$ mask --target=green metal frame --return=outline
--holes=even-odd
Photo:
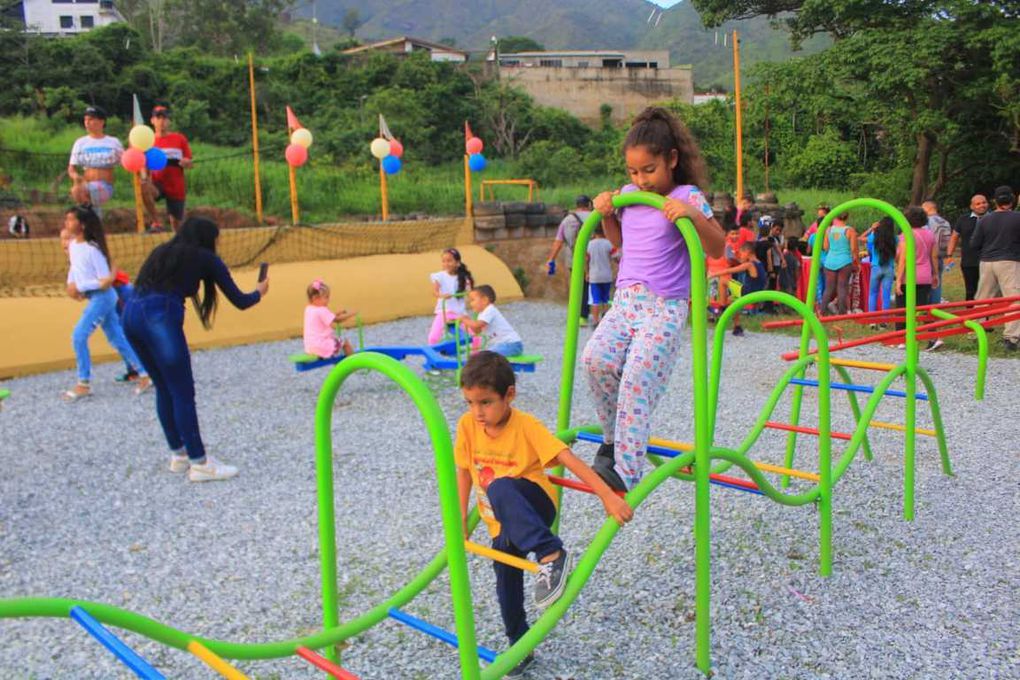
[[[182,650],[194,639],[223,658],[260,659],[293,655],[298,647],[325,649],[326,657],[339,662],[337,643],[363,632],[386,618],[390,608],[404,606],[431,584],[447,565],[450,569],[450,588],[462,678],[487,680],[504,676],[549,635],[581,591],[620,527],[612,518],[605,521],[569,576],[563,595],[542,613],[526,635],[483,670],[479,662],[451,439],[443,412],[425,383],[403,363],[374,352],[359,352],[333,367],[322,386],[315,412],[317,488],[324,630],[313,635],[264,644],[240,644],[197,637],[132,612],[99,603],[61,598],[25,598],[0,600],[0,618],[37,616],[68,617],[71,607],[80,606],[101,622],[126,629]],[[698,234],[689,219],[677,220],[691,258],[691,352],[695,434],[694,451],[669,459],[648,455],[653,468],[625,497],[636,508],[670,477],[695,482],[695,640],[697,668],[710,675],[710,473],[737,466],[772,500],[791,507],[816,503],[819,513],[819,571],[823,576],[832,573],[832,489],[862,447],[870,459],[867,428],[887,388],[902,375],[907,381],[907,450],[905,454],[905,515],[913,516],[913,448],[916,378],[927,388],[938,437],[943,470],[951,475],[935,387],[917,362],[913,253],[915,246],[903,216],[888,204],[864,198],[839,205],[821,225],[823,235],[835,214],[864,205],[890,213],[907,235],[907,361],[885,374],[861,409],[853,396],[850,404],[858,423],[848,445],[834,467],[831,460],[830,399],[830,366],[827,334],[809,304],[777,291],[761,291],[742,296],[722,313],[715,328],[709,369],[705,260]],[[417,407],[432,440],[445,548],[408,583],[382,603],[341,624],[338,604],[332,431],[335,399],[346,378],[360,370],[378,371],[402,388]],[[727,322],[742,308],[767,300],[786,305],[803,318],[800,358],[789,367],[773,390],[750,432],[736,449],[713,446]],[[747,456],[789,385],[814,362],[818,368],[819,483],[797,493],[786,492],[788,478],[775,487]],[[570,426],[586,245],[601,216],[593,211],[577,235],[569,297],[557,429],[563,442],[572,443],[580,431],[598,432],[594,426]],[[613,197],[614,206],[647,205],[661,209],[665,198],[655,194],[636,192]],[[795,425],[800,413],[803,386],[796,385],[791,419]],[[814,258],[807,299],[814,301],[819,265]],[[788,439],[786,468],[792,466],[796,435]],[[476,508],[469,517],[468,530],[472,532],[479,519]],[[807,351],[813,338],[816,355]]]

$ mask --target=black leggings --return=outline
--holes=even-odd
[[[849,264],[837,270],[825,269],[825,289],[821,305],[821,315],[828,315],[828,304],[836,297],[838,314],[846,314],[850,307],[849,302],[849,284],[853,266]]]
[[[931,284],[917,284],[915,288],[916,292],[916,306],[929,305],[932,288]],[[906,297],[905,293],[896,295],[896,308],[904,308],[906,305]],[[898,331],[905,328],[905,324],[897,323],[895,327]]]

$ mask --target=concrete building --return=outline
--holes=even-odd
[[[47,35],[72,35],[87,31],[93,28],[123,21],[123,16],[117,11],[113,0],[23,0],[22,7],[26,31],[40,33]]]
[[[616,123],[626,123],[647,106],[676,98],[687,103],[693,103],[693,71],[690,65],[671,66],[667,50],[635,51],[590,50],[586,51],[553,51],[500,54],[498,58],[498,76],[528,92],[540,105],[564,109],[588,124],[597,124],[600,119],[600,109],[605,103],[612,107],[611,119]]]
[[[368,44],[345,50],[341,53],[348,55],[359,55],[374,52],[387,52],[400,55],[423,51],[428,52],[432,62],[447,62],[462,63],[467,61],[469,53],[449,46],[406,36],[396,38]]]

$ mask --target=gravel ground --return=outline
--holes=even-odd
[[[300,345],[294,341],[201,352],[194,356],[202,428],[210,451],[242,469],[236,481],[198,486],[166,470],[167,456],[151,400],[112,382],[119,366],[98,366],[93,399],[64,405],[57,394],[73,383],[70,371],[10,381],[13,394],[0,415],[0,450],[6,471],[0,483],[0,597],[61,596],[95,600],[135,611],[192,633],[237,642],[275,641],[315,631],[320,622],[312,412],[324,371],[295,375],[285,357]],[[974,357],[939,353],[922,358],[937,382],[956,477],[942,476],[933,440],[921,438],[918,448],[916,521],[902,521],[902,441],[895,432],[874,432],[875,462],[855,461],[835,490],[834,576],[817,576],[817,518],[812,508],[788,508],[748,494],[713,487],[712,557],[713,664],[720,678],[1020,678],[1020,577],[1015,566],[1020,549],[1020,451],[1015,430],[1020,361],[991,360],[986,401],[973,401]],[[654,493],[616,540],[569,614],[539,650],[531,678],[694,678],[692,487],[677,481]],[[377,375],[358,374],[341,391],[335,413],[342,618],[361,612],[401,586],[442,547],[427,435],[406,396]],[[69,619],[0,620],[0,678],[122,678],[130,675]],[[750,335],[729,341],[716,441],[733,446],[742,439],[784,367],[777,354],[796,345],[790,336]],[[453,650],[391,620],[350,641],[344,665],[365,678],[457,677]],[[518,406],[554,424],[562,340],[563,307],[526,301],[504,308],[531,350],[547,357],[537,372],[520,378]],[[678,368],[656,416],[655,434],[680,440],[692,437],[689,363]],[[479,643],[498,649],[504,645],[489,565],[470,556]],[[566,545],[582,550],[604,520],[600,504],[590,496],[568,493],[562,522]],[[126,640],[170,678],[209,678],[211,673],[189,655],[122,632]],[[452,614],[444,574],[406,610],[451,629]],[[367,328],[369,343],[419,343],[429,322],[419,317]],[[321,678],[296,658],[238,664],[252,678]],[[772,432],[753,449],[754,458],[781,464],[781,434]],[[594,422],[591,400],[582,384],[575,398],[575,422]],[[462,412],[460,396],[450,388],[439,399],[452,425]],[[881,361],[897,360],[896,350],[871,347],[846,356]],[[901,421],[902,401],[889,398],[878,416]],[[837,399],[834,426],[846,428],[849,409]],[[805,445],[800,464],[809,469],[812,456]],[[577,451],[590,460],[594,447],[582,444]]]

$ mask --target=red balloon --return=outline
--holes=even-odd
[[[398,158],[402,157],[403,152],[404,148],[401,142],[395,138],[390,141],[390,155],[394,156]]]
[[[128,171],[134,173],[138,172],[144,168],[146,164],[146,159],[144,151],[132,147],[123,152],[121,159],[121,163],[123,168]]]
[[[293,167],[299,167],[306,163],[308,156],[308,151],[306,147],[296,144],[291,144],[286,147],[285,154],[286,159],[289,165]]]
[[[483,149],[483,143],[481,139],[477,137],[473,137],[468,139],[466,143],[466,150],[469,155],[481,153]]]

